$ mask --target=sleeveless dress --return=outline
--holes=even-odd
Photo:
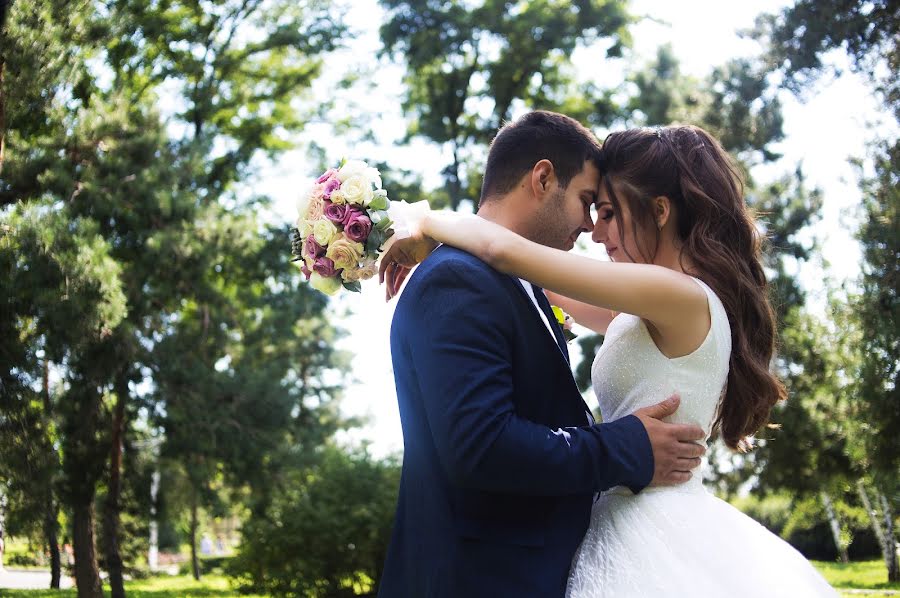
[[[618,487],[602,493],[593,506],[590,527],[574,557],[566,594],[568,598],[731,597],[801,598],[838,595],[799,552],[751,518],[705,490],[698,467],[689,483],[674,487],[647,488],[635,496],[628,488]],[[668,358],[659,351],[642,319],[622,313],[612,321],[592,367],[592,380],[604,422],[612,421],[660,401],[677,391],[681,397],[680,409],[666,421],[697,424],[709,433],[727,377],[732,340],[727,316],[721,301],[705,283],[695,279],[707,294],[711,318],[711,329],[699,348],[684,357]]]

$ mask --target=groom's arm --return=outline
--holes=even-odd
[[[511,358],[515,331],[505,330],[491,305],[507,294],[494,275],[462,261],[448,261],[436,266],[418,285],[422,290],[405,315],[412,363],[423,386],[422,393],[429,424],[440,459],[449,476],[460,485],[494,491],[550,495],[588,493],[624,484],[636,492],[650,483],[653,473],[653,455],[647,431],[634,415],[610,423],[581,428],[552,429],[517,416],[514,408]]]

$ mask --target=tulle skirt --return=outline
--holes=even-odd
[[[589,529],[574,558],[566,594],[568,598],[732,597],[777,598],[836,597],[837,593],[798,551],[751,518],[706,491],[698,481],[678,488],[650,488],[634,496],[626,489],[615,489],[602,495],[594,505]]]

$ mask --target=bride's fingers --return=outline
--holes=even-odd
[[[393,248],[390,248],[382,257],[379,266],[379,282],[384,283],[386,275],[388,269],[396,265]]]
[[[403,283],[411,270],[411,269],[403,265],[399,266],[394,274],[393,294],[397,295]]]
[[[387,282],[385,289],[385,300],[389,301],[392,296],[391,287],[392,289],[392,278],[396,263],[392,261],[384,261],[380,264],[379,271],[379,280],[381,284]]]

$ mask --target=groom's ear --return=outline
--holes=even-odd
[[[542,159],[535,164],[532,169],[530,179],[531,190],[535,197],[543,198],[553,188],[557,180],[553,163],[546,159]]]

